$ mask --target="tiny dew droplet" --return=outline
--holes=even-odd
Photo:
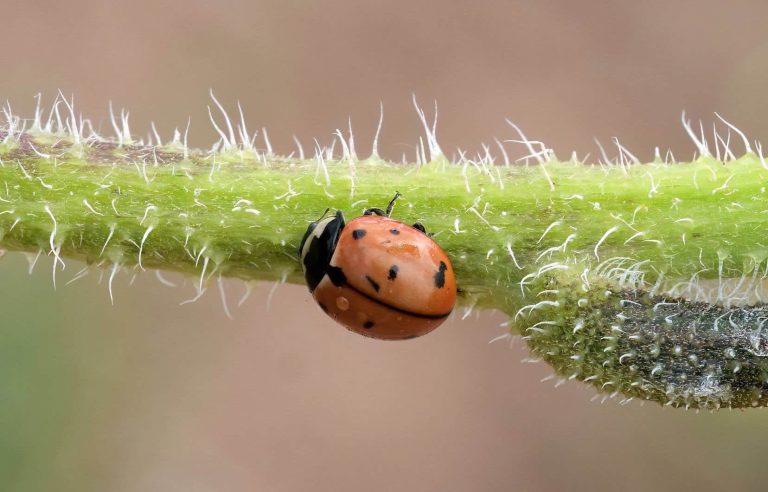
[[[343,311],[347,311],[349,308],[349,301],[346,297],[342,296],[340,296],[336,298],[336,304],[339,309]]]

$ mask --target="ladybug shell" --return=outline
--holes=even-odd
[[[349,222],[342,231],[330,262],[329,270],[313,292],[313,296],[327,314],[354,332],[379,339],[400,339],[417,337],[430,332],[442,323],[453,309],[456,299],[456,280],[450,261],[445,252],[429,237],[421,231],[389,218],[371,215],[359,217]]]

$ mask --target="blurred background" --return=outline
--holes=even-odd
[[[500,313],[460,314],[431,335],[405,343],[380,343],[351,334],[322,316],[303,287],[262,284],[229,321],[214,288],[196,304],[178,305],[195,293],[182,277],[167,275],[179,288],[168,288],[151,275],[115,280],[115,307],[97,273],[54,292],[45,260],[30,276],[24,255],[8,253],[0,264],[0,491],[301,491],[702,490],[765,490],[766,410],[699,414],[649,405],[592,402],[593,391],[572,382],[555,389],[545,365],[521,363],[528,353],[522,343],[487,342],[504,332]],[[641,159],[652,159],[654,146],[670,147],[681,160],[694,152],[679,123],[681,111],[711,123],[715,110],[756,138],[768,138],[768,38],[764,27],[768,4],[762,0],[646,2],[332,0],[136,2],[74,0],[1,3],[0,102],[7,99],[17,113],[31,116],[38,91],[49,104],[58,89],[74,97],[79,110],[108,131],[108,101],[131,110],[132,131],[146,135],[152,120],[165,137],[191,119],[191,144],[208,147],[215,138],[206,114],[209,87],[230,110],[239,99],[252,129],[267,126],[275,150],[291,153],[293,134],[308,144],[314,136],[324,143],[351,118],[360,155],[367,153],[383,102],[385,115],[380,151],[387,158],[412,157],[421,130],[410,99],[414,93],[425,107],[439,101],[438,138],[449,155],[458,147],[474,152],[494,137],[514,138],[505,116],[567,158],[572,150],[597,156],[595,137],[607,144],[614,135]],[[239,281],[225,284],[231,305],[245,290]],[[74,276],[80,266],[68,261],[66,274]]]

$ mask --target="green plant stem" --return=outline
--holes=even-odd
[[[744,262],[763,261],[768,255],[763,232],[768,224],[768,196],[763,188],[768,173],[753,154],[725,165],[712,161],[673,165],[653,164],[607,169],[575,163],[551,162],[543,166],[477,167],[452,164],[442,159],[424,166],[393,164],[374,159],[356,162],[336,161],[327,162],[328,182],[317,160],[302,161],[236,152],[209,155],[194,151],[187,160],[177,150],[100,144],[93,147],[67,147],[59,140],[55,147],[25,139],[26,145],[0,147],[0,231],[2,248],[47,253],[59,248],[61,257],[199,274],[203,257],[222,275],[247,279],[276,279],[286,275],[289,282],[302,282],[295,251],[306,226],[329,206],[353,217],[367,207],[385,205],[396,189],[403,193],[393,215],[405,222],[422,221],[450,254],[462,286],[484,300],[483,305],[516,312],[515,289],[508,289],[538,266],[559,258],[591,264],[616,256],[649,259],[654,269],[683,280],[707,266],[700,278],[718,278],[717,260],[725,255],[727,269],[742,271]],[[542,252],[562,244],[570,237],[563,251]]]
[[[421,221],[452,258],[465,305],[500,309],[513,317],[512,329],[524,334],[536,322],[550,320],[544,331],[571,330],[576,314],[564,315],[566,302],[578,302],[578,296],[569,294],[551,302],[559,308],[550,318],[540,318],[549,285],[563,286],[582,278],[582,288],[651,289],[658,295],[671,292],[681,283],[735,280],[757,273],[762,278],[768,256],[768,194],[764,188],[768,173],[755,153],[725,164],[708,157],[689,163],[600,167],[571,162],[547,162],[541,165],[503,166],[476,163],[454,164],[441,157],[421,166],[388,163],[379,159],[299,160],[235,150],[214,153],[184,152],[180,148],[121,145],[109,141],[83,145],[45,135],[21,134],[0,145],[0,246],[7,249],[60,256],[62,267],[70,257],[107,266],[167,269],[209,279],[214,276],[303,282],[296,250],[305,228],[328,207],[356,216],[366,207],[385,205],[397,189],[403,194],[392,216],[407,223]],[[720,292],[714,298],[696,300],[725,306],[733,303]],[[596,330],[610,330],[608,321],[594,325]],[[609,259],[623,267],[607,271]],[[572,370],[570,366],[558,369],[563,374]],[[580,380],[591,374],[577,371]]]

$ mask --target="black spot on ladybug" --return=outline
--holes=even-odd
[[[320,308],[326,313],[328,313],[327,307],[324,304],[320,302],[318,302]]]
[[[374,325],[374,322],[369,320],[370,321],[367,321],[363,324],[363,328],[367,329],[371,329]]]
[[[402,336],[401,340],[406,340],[413,339],[418,337],[418,335],[408,335],[403,337]]]
[[[389,270],[387,279],[390,280],[395,280],[399,269],[397,265],[392,265]]]
[[[378,293],[380,289],[380,285],[374,280],[369,276],[366,275],[366,278],[371,285],[377,293]]]
[[[441,260],[438,272],[435,273],[434,277],[434,281],[437,288],[442,288],[445,284],[445,272],[447,269],[447,265]]]
[[[352,235],[355,240],[356,240],[360,239],[366,235],[366,231],[363,229],[357,229],[352,232]]]
[[[341,268],[336,266],[328,266],[327,274],[334,286],[343,286],[346,282],[346,277]]]
[[[394,235],[399,235],[400,233],[401,232],[397,229],[392,229],[391,228],[390,233]]]

